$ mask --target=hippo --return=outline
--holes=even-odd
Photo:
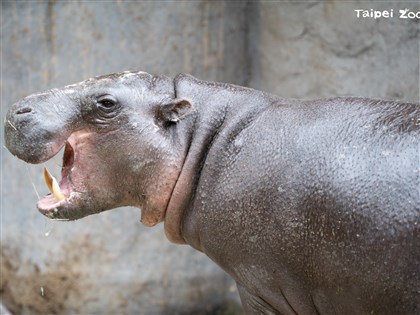
[[[46,171],[46,180],[51,192],[36,204],[40,212],[51,219],[72,220],[122,206],[133,206],[141,209],[141,222],[148,227],[163,222],[165,234],[171,242],[189,245],[205,254],[227,272],[236,281],[245,314],[352,314],[420,314],[420,215],[419,166],[420,104],[400,101],[345,97],[311,100],[286,99],[261,91],[229,84],[203,81],[186,74],[180,74],[173,78],[141,72],[127,71],[92,78],[82,82],[26,97],[12,106],[5,118],[5,144],[12,154],[29,163],[42,163],[52,158],[64,147],[61,180],[57,181]]]

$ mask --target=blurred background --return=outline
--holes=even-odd
[[[285,97],[312,98],[351,95],[397,99],[419,102],[420,19],[400,19],[398,10],[407,8],[415,12],[420,10],[419,1],[205,1],[3,1],[1,5],[1,208],[1,285],[2,313],[21,314],[220,314],[242,314],[235,284],[223,271],[205,256],[188,247],[170,244],[164,236],[162,225],[150,229],[140,225],[140,209],[126,208],[88,217],[76,222],[52,222],[40,215],[35,208],[38,195],[47,193],[42,174],[42,166],[27,165],[13,157],[4,147],[3,138],[4,117],[9,106],[28,94],[73,83],[98,75],[126,70],[139,70],[172,76],[184,71],[202,79],[227,82],[263,90]],[[394,10],[394,19],[356,18],[356,9]],[[59,175],[59,158],[48,165],[53,174]]]

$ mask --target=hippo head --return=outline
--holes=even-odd
[[[142,209],[142,222],[149,226],[155,225],[164,219],[165,211],[182,165],[183,156],[175,145],[178,136],[176,126],[178,121],[192,110],[192,105],[186,99],[176,99],[173,80],[163,76],[155,76],[142,72],[124,72],[94,78],[72,85],[29,96],[12,106],[7,115],[5,123],[5,135],[6,145],[12,154],[29,163],[42,163],[52,158],[64,147],[61,179],[55,189],[64,198],[58,198],[56,193],[50,194],[41,199],[37,206],[41,213],[53,219],[75,220],[85,216],[121,206],[136,206]]]

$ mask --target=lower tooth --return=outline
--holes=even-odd
[[[50,173],[45,167],[44,170],[44,178],[47,186],[50,192],[55,196],[58,201],[65,199],[65,195],[62,192],[59,186],[57,181]]]

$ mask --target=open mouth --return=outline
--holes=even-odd
[[[69,141],[66,141],[64,150],[62,167],[61,172],[61,179],[59,183],[45,167],[44,169],[44,176],[47,187],[51,193],[45,196],[38,202],[37,206],[40,212],[48,217],[55,219],[60,219],[61,216],[59,212],[63,208],[70,206],[72,199],[74,190],[74,186],[72,182],[71,175],[74,168],[75,154],[74,150]]]

